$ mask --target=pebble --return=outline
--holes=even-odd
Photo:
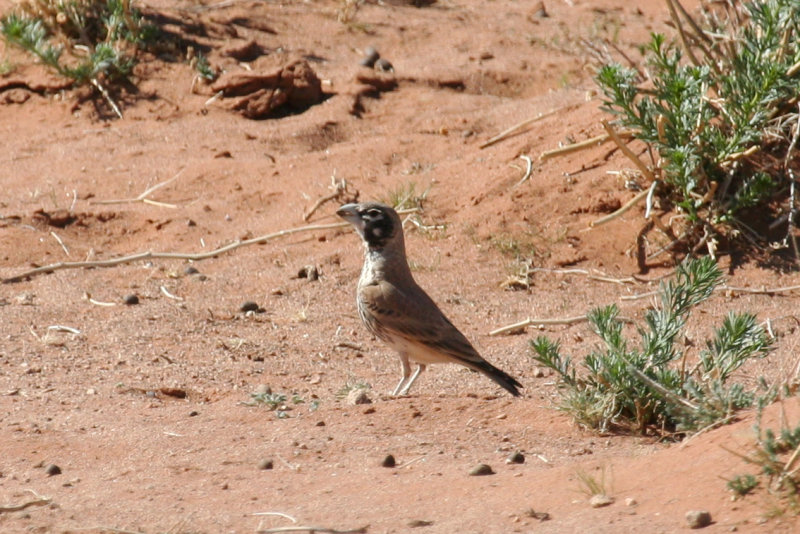
[[[525,462],[525,458],[523,454],[519,451],[515,451],[507,457],[506,462],[508,464],[522,464]]]
[[[263,459],[265,460],[260,461],[258,465],[258,468],[262,470],[272,470],[274,466],[273,460],[269,459]]]
[[[246,301],[242,305],[241,304],[240,311],[245,312],[259,312],[261,309],[257,303],[252,301]]]
[[[711,515],[708,511],[702,510],[693,510],[687,512],[685,517],[688,525],[691,529],[698,529],[703,528],[711,524],[712,520]]]
[[[394,72],[393,66],[387,59],[379,58],[375,63],[374,67],[376,71],[387,72]]]
[[[493,470],[489,465],[485,464],[478,464],[469,471],[469,476],[483,476],[495,474]]]
[[[124,297],[123,301],[125,305],[136,305],[140,303],[139,297],[135,294],[131,294]]]
[[[198,269],[193,266],[189,265],[184,270],[184,274],[188,275],[192,275],[197,274],[199,273]]]
[[[50,464],[45,467],[45,471],[48,476],[51,476],[60,475],[62,472],[61,468],[55,464]]]
[[[589,503],[591,507],[595,508],[599,508],[607,506],[614,502],[614,498],[603,494],[595,494],[590,498]]]
[[[638,503],[636,499],[631,497],[629,497],[625,499],[625,505],[630,507],[638,505]]]
[[[362,66],[372,68],[380,56],[377,50],[374,47],[370,46],[365,49],[363,58],[358,62]]]
[[[382,468],[383,467],[390,468],[394,468],[396,465],[396,461],[393,455],[389,454],[388,453],[381,463]]]

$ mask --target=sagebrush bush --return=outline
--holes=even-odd
[[[601,67],[595,79],[604,95],[604,109],[618,117],[617,121],[647,145],[657,185],[654,192],[664,208],[677,207],[686,217],[675,233],[686,245],[697,245],[702,239],[710,243],[719,238],[735,238],[745,232],[749,240],[764,243],[768,238],[759,232],[768,225],[752,224],[744,219],[748,208],[770,206],[777,216],[776,199],[784,203],[783,215],[794,216],[794,197],[788,199],[794,171],[798,168],[791,144],[798,125],[798,87],[800,83],[800,3],[796,0],[766,0],[748,3],[726,0],[702,9],[703,24],[698,23],[682,10],[683,18],[678,17],[677,0],[669,0],[678,34],[674,42],[657,33],[643,49],[646,60],[641,69],[610,63]],[[790,245],[791,220],[783,245]]]
[[[623,335],[624,326],[616,304],[593,310],[586,317],[603,343],[584,358],[579,367],[569,356],[562,356],[559,344],[541,336],[531,342],[535,360],[558,373],[562,399],[561,408],[571,414],[582,425],[604,431],[622,428],[644,433],[649,429],[683,432],[694,430],[722,421],[738,410],[752,405],[756,391],[746,389],[741,383],[731,381],[732,374],[749,359],[765,356],[771,342],[750,313],[729,313],[696,357],[697,362],[688,367],[689,349],[681,344],[680,338],[692,309],[710,297],[723,276],[714,261],[707,257],[698,260],[689,260],[679,266],[674,280],[661,284],[657,305],[646,312],[643,324],[637,326],[640,341],[636,347]]]

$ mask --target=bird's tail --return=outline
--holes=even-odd
[[[482,360],[476,367],[476,369],[484,374],[510,393],[514,396],[517,397],[521,395],[518,389],[523,387],[521,383],[513,377],[504,371],[494,366],[488,362]]]

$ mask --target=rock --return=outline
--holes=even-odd
[[[193,266],[190,265],[184,268],[184,274],[188,275],[192,275],[197,274],[199,273],[198,269]]]
[[[253,395],[269,395],[273,392],[272,391],[270,386],[265,384],[261,384],[257,386],[253,392]]]
[[[49,476],[53,476],[60,475],[62,472],[61,468],[55,464],[50,464],[45,467],[45,473]]]
[[[245,312],[258,312],[263,309],[255,302],[251,301],[245,301],[240,307],[240,311]]]
[[[257,467],[261,470],[272,470],[274,466],[273,460],[269,459],[265,459],[261,461],[260,461]]]
[[[638,505],[638,503],[636,499],[631,497],[629,497],[625,499],[625,505],[630,507]]]
[[[525,462],[525,458],[523,454],[519,451],[515,451],[507,457],[506,462],[508,464],[522,464]]]
[[[702,510],[693,510],[687,512],[685,516],[688,526],[692,529],[698,529],[703,528],[710,525],[712,521],[711,515],[708,511]]]
[[[394,468],[396,465],[396,461],[393,455],[389,454],[388,453],[381,463],[382,468],[383,467],[390,468]]]
[[[469,471],[469,476],[483,476],[496,474],[493,470],[489,465],[485,464],[478,464]]]
[[[371,404],[371,399],[369,399],[365,390],[360,388],[357,388],[350,391],[347,396],[346,399],[347,404],[352,405]]]
[[[365,49],[363,58],[359,62],[360,65],[365,67],[372,68],[380,56],[377,50],[374,47],[370,46]]]
[[[595,494],[590,498],[589,503],[591,507],[595,508],[599,508],[607,506],[614,502],[614,498],[603,494]]]
[[[126,305],[136,305],[140,303],[139,297],[135,294],[131,294],[124,297],[123,302]]]
[[[308,265],[299,269],[297,273],[297,278],[305,278],[311,281],[315,281],[319,279],[320,273],[319,269],[313,265]]]
[[[385,72],[394,72],[393,65],[387,60],[383,58],[379,58],[375,63],[374,67],[376,71]]]

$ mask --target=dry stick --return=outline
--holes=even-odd
[[[606,133],[587,139],[586,140],[543,152],[539,157],[540,161],[567,154],[600,145],[612,139],[608,133]],[[617,133],[618,136],[628,138],[633,137],[633,132],[627,130]]]
[[[649,194],[649,189],[647,190],[642,190],[624,205],[612,213],[589,223],[589,227],[592,228],[606,223],[620,216],[626,212]]]
[[[604,120],[600,122],[611,138],[617,145],[620,150],[635,164],[640,171],[650,182],[655,181],[655,177],[648,167],[624,144],[618,132],[610,125],[608,121]]]
[[[176,205],[155,201],[145,198],[155,191],[167,185],[177,179],[183,171],[182,169],[168,180],[161,182],[145,190],[145,191],[135,198],[123,199],[101,200],[91,202],[91,204],[102,205],[129,203],[141,202],[156,206],[172,208],[177,208]]]
[[[800,285],[788,286],[781,287],[756,289],[743,287],[737,287],[724,285],[714,288],[714,291],[730,291],[736,293],[742,293],[758,295],[771,295],[779,293],[783,293],[800,290]],[[634,295],[629,295],[618,297],[623,301],[636,300],[649,297],[657,294],[658,290]]]
[[[343,228],[350,225],[346,222],[320,225],[311,225],[284,230],[245,240],[239,240],[209,252],[201,253],[145,252],[107,260],[76,262],[61,262],[35,268],[12,277],[4,279],[2,283],[15,283],[32,276],[67,269],[99,267],[109,267],[141,260],[152,259],[176,259],[198,261],[214,257],[241,247],[246,246],[265,243],[276,238],[302,232]]]
[[[495,336],[509,332],[519,330],[534,324],[541,325],[553,325],[562,324],[569,325],[587,321],[586,315],[579,316],[561,319],[541,319],[529,318],[519,322],[493,330],[494,331],[489,332],[489,336]]]
[[[0,513],[20,511],[32,506],[37,506],[49,504],[51,502],[50,498],[41,496],[32,490],[28,490],[36,496],[36,499],[22,503],[14,505],[10,505],[0,506]]]
[[[514,187],[518,187],[530,178],[532,171],[532,161],[530,157],[526,155],[520,155],[519,158],[525,160],[527,167],[524,175],[522,178]]]
[[[69,257],[70,255],[69,249],[66,246],[60,237],[53,231],[49,232],[53,238],[57,241],[67,256]]]
[[[93,86],[97,89],[106,100],[112,108],[116,115],[121,119],[123,118],[122,112],[112,98],[103,85],[95,78],[91,78],[91,82]]]
[[[549,116],[556,114],[569,108],[571,106],[567,106],[562,108],[553,109],[549,111],[541,113],[535,117],[521,122],[507,129],[493,137],[479,146],[480,149],[484,149],[505,139],[520,131],[522,129]]]
[[[690,46],[684,29],[672,0],[667,0],[667,3],[671,18],[678,30],[680,39],[684,49],[690,60],[695,66],[700,67],[702,66],[694,54]]]
[[[793,247],[796,260],[800,257],[800,252],[797,246],[797,242],[793,234],[794,222],[794,218],[796,214],[795,198],[796,186],[796,182],[793,170],[790,168],[791,154],[793,153],[800,135],[800,104],[798,104],[798,113],[793,136],[789,146],[787,152],[784,162],[784,168],[790,178],[790,202],[787,229],[787,241],[790,240]]]
[[[346,530],[339,530],[325,527],[315,526],[293,526],[265,529],[257,531],[258,534],[264,534],[290,532],[307,532],[311,534],[317,533],[336,534],[365,534],[369,526],[368,524],[363,527]]]

